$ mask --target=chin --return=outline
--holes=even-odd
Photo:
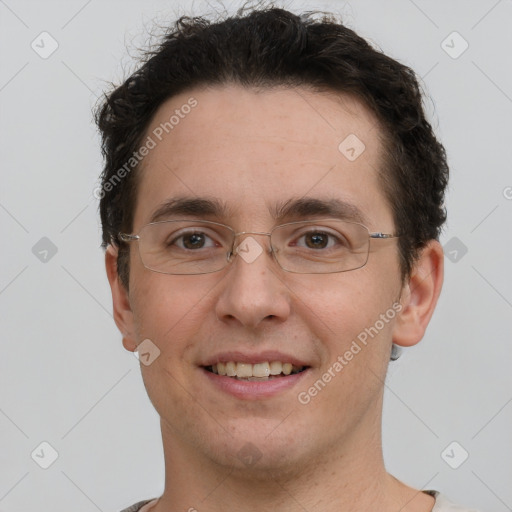
[[[208,457],[215,463],[228,468],[234,467],[241,479],[247,477],[259,480],[268,480],[278,476],[295,474],[312,457],[307,454],[315,451],[308,444],[312,436],[300,435],[300,431],[296,428],[290,429],[289,420],[275,419],[250,418],[226,425],[226,430],[222,430],[221,438],[209,438],[210,444],[203,444],[203,448]],[[307,432],[306,427],[302,432]]]

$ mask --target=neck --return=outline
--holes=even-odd
[[[176,435],[168,424],[161,422],[166,474],[165,491],[152,512],[172,512],[179,511],[218,512],[228,510],[258,511],[265,509],[287,512],[307,511],[312,512],[350,512],[371,510],[413,512],[425,512],[432,509],[433,498],[408,487],[387,473],[384,466],[381,441],[381,414],[379,410],[378,417],[368,418],[354,429],[351,434],[315,454],[286,467],[258,469],[257,463],[252,467],[220,465],[198,452],[197,447],[192,447],[178,441]]]

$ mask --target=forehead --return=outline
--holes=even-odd
[[[193,89],[170,99],[161,105],[153,118],[145,135],[153,141],[154,146],[145,157],[140,168],[134,227],[139,227],[154,219],[155,213],[175,198],[218,199],[225,207],[213,213],[214,217],[227,222],[239,221],[256,227],[276,218],[275,212],[285,203],[302,199],[316,199],[328,202],[342,202],[357,209],[370,228],[373,222],[391,222],[391,215],[379,183],[378,175],[381,158],[380,129],[375,118],[360,102],[349,96],[315,92],[302,88],[286,88],[258,90],[229,85],[215,88]]]

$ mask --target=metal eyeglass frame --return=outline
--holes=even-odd
[[[271,235],[276,229],[281,227],[295,224],[318,223],[325,221],[330,221],[343,222],[349,224],[355,224],[364,227],[368,233],[368,239],[386,239],[399,238],[401,234],[394,234],[379,232],[370,232],[369,228],[361,223],[334,218],[317,219],[298,221],[292,222],[279,225],[272,228],[271,232],[240,232],[236,233],[234,229],[227,225],[217,222],[199,219],[195,220],[187,219],[176,219],[160,221],[149,223],[141,227],[139,233],[147,226],[152,225],[174,222],[187,222],[212,224],[229,229],[233,234],[233,241],[230,251],[226,253],[226,264],[219,269],[208,272],[185,274],[175,274],[152,269],[145,264],[139,249],[139,256],[144,267],[153,272],[169,275],[200,275],[218,272],[226,268],[231,261],[234,254],[238,254],[238,249],[240,244],[235,248],[236,238],[241,235],[250,235],[252,234],[270,236],[270,252],[277,264],[286,272],[302,274],[323,274],[347,272],[364,267],[368,263],[370,246],[368,243],[368,252],[365,262],[360,266],[352,269],[321,273],[313,272],[298,272],[286,269],[279,262],[275,254],[274,248],[271,242]],[[140,234],[131,234],[119,232],[118,237],[119,241],[125,242],[140,241]]]

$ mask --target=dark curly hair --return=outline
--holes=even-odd
[[[402,280],[409,276],[414,262],[427,241],[438,238],[445,219],[444,196],[448,178],[448,167],[444,148],[436,138],[423,110],[422,95],[415,73],[409,68],[375,49],[362,38],[328,14],[311,12],[299,15],[271,6],[263,8],[241,9],[236,15],[214,22],[201,17],[182,17],[169,28],[156,50],[146,52],[141,65],[124,83],[105,95],[96,112],[96,121],[102,136],[102,151],[105,161],[100,192],[100,213],[103,231],[102,247],[113,244],[119,247],[118,272],[123,285],[128,289],[128,247],[118,239],[119,231],[131,233],[137,189],[137,166],[130,172],[120,172],[139,147],[153,115],[165,100],[193,87],[229,84],[261,88],[304,86],[316,91],[327,91],[355,96],[376,116],[380,124],[384,155],[379,174],[384,193],[392,209],[396,229],[402,236],[398,239]]]

